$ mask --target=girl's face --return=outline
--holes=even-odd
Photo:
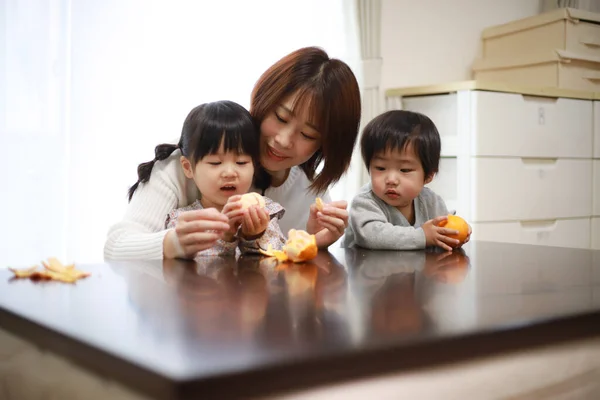
[[[222,143],[217,154],[206,155],[193,166],[191,162],[185,157],[181,157],[181,163],[186,177],[193,179],[201,194],[201,203],[204,208],[214,207],[220,212],[230,196],[246,194],[252,185],[254,170],[252,159],[248,154],[237,154],[233,151],[225,152]]]
[[[262,122],[260,126],[261,135],[260,140],[260,162],[265,169],[270,172],[280,172],[308,161],[321,145],[321,135],[312,122],[308,120],[308,104],[304,104],[293,109],[294,102],[296,98],[295,94],[286,98],[269,113]]]

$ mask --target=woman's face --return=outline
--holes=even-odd
[[[267,115],[260,125],[261,134],[260,143],[260,162],[265,169],[270,172],[276,172],[285,171],[294,166],[300,165],[310,159],[321,146],[321,133],[317,131],[314,122],[308,120],[309,110],[309,101],[300,104],[293,110],[296,94],[286,98]]]

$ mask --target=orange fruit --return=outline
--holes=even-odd
[[[242,204],[242,209],[246,209],[254,205],[258,206],[260,208],[264,208],[265,206],[265,202],[264,197],[257,193],[251,192],[243,195],[242,195],[240,200]]]
[[[287,255],[289,260],[296,262],[300,262],[310,260],[316,257],[318,250],[316,244],[316,240],[314,235],[310,235],[306,231],[291,229],[288,234],[288,240],[283,249]]]
[[[316,257],[318,250],[315,236],[307,233],[307,231],[291,229],[288,234],[288,238],[282,250],[274,250],[269,243],[267,250],[260,249],[259,252],[270,257],[275,257],[278,261],[283,262],[290,261],[296,263],[310,260]]]
[[[440,222],[439,226],[458,231],[458,234],[448,236],[459,240],[459,244],[454,247],[457,247],[462,245],[466,239],[469,233],[469,226],[467,222],[462,218],[458,216],[452,215],[448,215],[447,220]]]

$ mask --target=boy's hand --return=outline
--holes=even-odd
[[[468,242],[469,242],[472,231],[471,225],[467,225],[469,226],[469,229],[468,234],[463,243],[460,247]]]
[[[263,234],[267,228],[270,221],[269,215],[265,209],[255,205],[248,208],[242,219],[241,226],[242,236],[247,239],[254,238],[259,236]]]
[[[427,246],[437,246],[447,251],[452,251],[454,246],[455,246],[459,243],[458,239],[451,238],[447,235],[459,234],[456,230],[449,229],[438,226],[440,222],[447,220],[447,216],[440,216],[426,222],[422,227],[425,233]]]

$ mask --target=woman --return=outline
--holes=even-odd
[[[358,133],[361,113],[359,86],[350,68],[342,61],[330,58],[323,50],[313,47],[298,49],[278,61],[261,76],[253,89],[250,111],[260,129],[260,164],[264,170],[257,173],[254,189],[282,205],[286,211],[279,224],[285,234],[290,228],[305,229],[316,236],[318,247],[327,247],[341,237],[348,222],[347,202],[343,201],[330,201],[327,188],[340,179],[349,166]],[[184,253],[189,257],[213,245],[229,227],[226,217],[214,209],[190,211],[179,217],[176,229],[165,230],[165,217],[173,210],[193,203],[200,195],[194,182],[186,177],[180,163],[181,153],[179,145],[162,145],[156,146],[155,159],[138,167],[139,180],[130,189],[130,203],[123,220],[110,228],[105,246],[105,258],[110,259],[152,259],[173,258]],[[314,204],[316,197],[322,197],[327,206],[319,212]],[[317,168],[322,161],[322,169],[317,174]]]

